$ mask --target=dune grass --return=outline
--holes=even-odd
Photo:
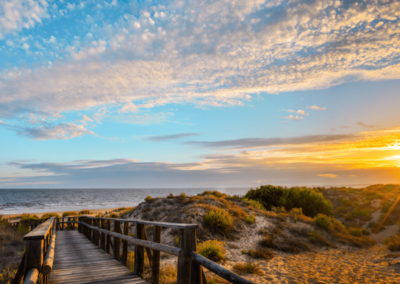
[[[217,240],[208,240],[198,245],[197,248],[199,254],[213,261],[220,261],[224,259],[225,259],[225,255],[226,251],[224,247],[225,243]]]

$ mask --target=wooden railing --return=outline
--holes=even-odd
[[[11,227],[15,227],[17,230],[20,226],[24,226],[29,230],[27,231],[31,231],[34,229],[39,225],[45,222],[48,218],[44,219],[40,219],[28,221],[24,221],[10,222],[9,220],[9,223]]]
[[[103,218],[88,216],[72,217],[68,222],[64,222],[64,224],[70,224],[69,229],[74,229],[76,224],[78,224],[78,231],[83,234],[96,245],[100,247],[108,253],[112,250],[113,257],[120,261],[126,266],[128,254],[128,243],[135,243],[135,252],[134,273],[139,276],[143,277],[144,269],[144,251],[146,251],[152,271],[152,276],[151,283],[158,284],[160,272],[160,252],[164,252],[178,257],[178,263],[177,284],[207,284],[203,268],[204,267],[230,282],[230,283],[247,284],[252,283],[204,257],[196,253],[196,230],[199,226],[195,224],[183,224],[135,220],[107,218]],[[173,247],[161,243],[161,234],[162,228],[173,228],[178,230],[179,242],[179,247]],[[153,226],[153,240],[149,241],[146,234],[145,225],[149,225]],[[135,237],[129,236],[129,223],[135,223]],[[121,240],[122,242],[122,255],[121,252]],[[77,217],[80,221],[75,221]]]
[[[55,231],[53,227],[55,223],[55,218],[51,217],[23,237],[26,242],[25,253],[13,281],[13,284],[19,284],[22,278],[24,279],[24,284],[37,284],[35,283],[47,284],[49,275],[52,269],[54,256],[55,240]]]

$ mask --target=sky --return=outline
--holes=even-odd
[[[400,183],[400,2],[388,0],[340,1],[269,0],[159,1],[144,0],[136,1],[108,0],[104,1],[0,0],[0,188],[88,188],[255,187],[265,184],[292,186],[360,186],[379,183]]]

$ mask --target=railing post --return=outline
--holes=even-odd
[[[127,266],[128,248],[128,241],[124,240],[123,241],[123,246],[122,261],[125,266]],[[128,222],[124,222],[124,230],[123,234],[127,236],[129,235],[129,224]]]
[[[67,226],[67,230],[72,230],[72,226],[70,225],[73,225],[69,222],[71,222],[71,217],[67,217],[67,223],[68,221]]]
[[[106,238],[106,234],[105,233],[101,233],[101,240],[100,245],[101,249],[105,250],[106,248],[104,247],[106,247],[105,243],[106,239],[104,238]],[[105,226],[106,220],[102,219],[101,220],[101,227],[104,231],[106,228],[106,224]]]
[[[64,230],[64,217],[62,217],[62,225],[61,230]]]
[[[118,260],[120,260],[120,238],[114,237],[113,250],[114,258]],[[121,234],[122,233],[121,226],[121,222],[117,221],[114,221],[114,232]]]
[[[196,251],[196,229],[179,229],[179,247],[184,250],[184,254],[182,257],[178,257],[178,269],[177,284],[181,284],[192,283],[190,280],[191,259],[190,254],[192,251]],[[196,273],[196,271],[193,272]]]
[[[152,276],[152,284],[159,284],[160,270],[160,251],[156,250],[153,249],[153,257]],[[161,243],[161,229],[163,229],[159,226],[154,226],[153,231],[153,242],[157,243]]]
[[[106,239],[107,240],[106,247],[106,251],[109,255],[110,253],[111,241],[111,237],[108,233]],[[109,220],[107,220],[106,227],[107,225],[106,230],[111,231],[111,221]]]
[[[135,254],[134,273],[137,275],[141,277],[143,276],[144,268],[144,248],[143,246],[135,245]],[[144,239],[144,232],[145,228],[144,224],[142,224],[136,223],[136,238],[139,239]]]

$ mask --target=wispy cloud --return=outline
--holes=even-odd
[[[307,107],[310,109],[317,110],[326,110],[326,107],[321,107],[314,105],[315,106],[311,106]]]
[[[339,141],[339,140],[355,138],[357,136],[351,135],[345,135],[315,135],[294,137],[284,138],[251,138],[230,140],[216,141],[195,141],[185,142],[185,144],[194,145],[202,147],[211,148],[232,148],[237,149],[244,148],[267,147],[273,146],[292,145],[296,145],[328,142]]]
[[[287,110],[283,109],[282,111],[287,111],[287,112],[299,114],[308,116],[308,113],[304,113],[306,112],[303,110],[296,110],[298,111],[289,109]]]
[[[339,176],[335,174],[318,174],[319,177],[328,178],[336,178]]]
[[[286,117],[283,118],[291,120],[295,120],[300,121],[298,120],[303,120],[303,117],[290,115]]]
[[[377,126],[369,125],[365,124],[361,122],[357,122],[357,125],[362,127],[372,129],[376,127]]]
[[[181,133],[179,134],[161,135],[146,137],[146,140],[154,142],[159,142],[169,140],[174,140],[186,137],[189,137],[199,135],[201,134],[197,133]]]

